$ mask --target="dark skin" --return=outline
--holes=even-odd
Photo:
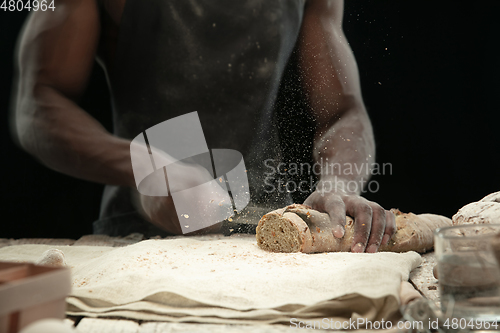
[[[56,0],[54,12],[32,12],[21,39],[18,58],[19,72],[16,103],[16,133],[21,146],[50,168],[75,177],[101,183],[136,188],[130,160],[130,142],[109,133],[103,126],[77,105],[85,89],[96,57],[106,71],[112,71],[118,33],[125,0],[101,0],[104,11],[100,13],[98,0]],[[313,156],[318,161],[322,158],[330,163],[348,163],[355,165],[374,162],[375,150],[371,125],[362,100],[356,63],[342,30],[343,0],[309,0],[306,4],[299,40],[300,64],[303,84],[316,125]],[[346,213],[355,219],[355,238],[351,248],[353,252],[376,252],[380,244],[388,242],[395,229],[394,216],[379,205],[359,196],[363,186],[351,187],[345,185],[350,181],[361,184],[369,178],[364,174],[321,174],[319,186],[304,202],[320,211],[328,213],[331,220],[331,232],[337,237],[343,237]],[[150,222],[169,232],[179,234],[180,230],[171,198],[146,196],[137,193],[136,206]],[[194,177],[205,179],[210,176],[201,169],[187,170],[179,167],[179,177],[187,182]]]

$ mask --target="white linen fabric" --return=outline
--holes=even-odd
[[[72,269],[73,289],[71,295],[67,298],[68,314],[95,317],[122,317],[143,320],[155,320],[181,322],[233,323],[289,323],[291,318],[306,320],[329,318],[334,322],[360,318],[371,320],[391,319],[399,310],[401,282],[408,280],[410,271],[421,263],[421,256],[415,252],[362,254],[348,253],[269,253],[258,248],[254,236],[244,235],[235,235],[228,237],[214,235],[194,237],[176,237],[168,239],[143,241],[126,247],[23,245],[0,248],[0,261],[36,261],[41,254],[52,247],[63,251],[67,265]]]

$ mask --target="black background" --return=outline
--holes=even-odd
[[[392,163],[392,175],[376,176],[372,179],[380,183],[380,191],[364,195],[369,199],[376,201],[386,208],[394,207],[417,213],[429,212],[451,216],[463,205],[500,189],[500,159],[498,150],[500,139],[497,129],[500,124],[498,101],[500,93],[500,56],[497,45],[500,38],[500,1],[424,1],[420,2],[365,0],[347,0],[345,6],[344,29],[357,60],[361,78],[363,96],[375,130],[377,149],[377,163]],[[0,237],[66,237],[75,238],[92,232],[91,224],[98,216],[102,186],[59,174],[41,165],[14,144],[9,133],[8,117],[13,71],[13,56],[16,39],[27,13],[0,12],[0,96],[2,161],[1,166],[1,183],[2,187]],[[97,65],[82,106],[109,128],[111,120],[109,109],[109,96],[102,71]]]

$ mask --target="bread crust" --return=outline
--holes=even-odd
[[[500,203],[500,190],[499,192],[495,192],[490,194],[486,196],[482,199],[481,198],[480,202],[495,202]]]
[[[500,219],[500,203],[496,202],[496,196],[491,196],[486,197],[481,201],[468,204],[463,207],[452,217],[453,225],[480,224],[491,224]],[[484,200],[486,199],[493,199],[491,200]]]

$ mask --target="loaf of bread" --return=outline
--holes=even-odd
[[[302,252],[306,253],[325,252],[350,252],[354,234],[354,220],[350,217],[346,216],[345,235],[341,238],[336,238],[333,234],[329,214],[319,212],[306,205],[295,204],[270,212],[262,217],[257,227],[256,237],[259,247],[265,250],[275,252]],[[387,245],[380,246],[379,251],[389,251],[398,252],[415,251],[423,253],[433,248],[433,233],[435,229],[452,225],[451,219],[443,216],[431,214],[424,214],[416,215],[411,213],[405,214],[396,209],[390,210],[395,214],[397,230]]]
[[[482,224],[500,223],[500,192],[495,192],[485,197],[479,201],[468,204],[461,208],[452,218],[453,225]]]
[[[488,195],[476,202],[473,202],[462,207],[452,218],[453,225],[484,225],[500,223],[500,192],[496,192]],[[491,249],[500,265],[500,234],[497,234],[491,241]],[[487,234],[491,232],[491,229],[486,226],[483,228],[480,227],[475,230],[475,234]]]

